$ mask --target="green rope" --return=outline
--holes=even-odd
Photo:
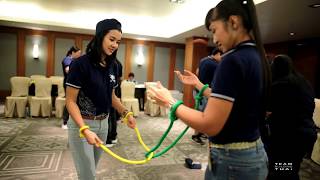
[[[177,120],[176,114],[175,113],[178,107],[182,104],[183,104],[183,101],[179,100],[181,101],[177,101],[171,108],[169,114],[170,122],[169,126],[163,135],[160,139],[158,143],[148,152],[144,155],[147,157],[153,152],[157,150],[160,147],[164,140],[165,139],[172,128],[174,121]],[[176,145],[178,141],[182,138],[189,128],[189,126],[185,128],[185,129],[170,145],[165,148],[160,152],[155,154],[153,157],[154,158],[158,157],[164,154],[168,151],[174,146]],[[203,97],[203,93],[208,87],[208,85],[206,83],[195,97],[196,102],[195,103],[195,109],[198,110],[199,108],[200,101],[201,101]]]

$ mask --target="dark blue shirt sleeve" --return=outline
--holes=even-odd
[[[66,83],[67,86],[70,86],[79,89],[83,86],[83,74],[85,74],[84,70],[81,66],[81,65],[80,61],[76,61],[71,64],[68,76]]]
[[[237,58],[233,56],[229,56],[222,60],[222,61],[218,67],[215,76],[214,80],[211,85],[212,89],[211,97],[214,97],[226,100],[233,102],[236,98],[241,86],[241,82],[243,82],[243,76],[242,69]]]

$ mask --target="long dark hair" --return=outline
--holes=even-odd
[[[242,22],[244,27],[256,43],[257,48],[260,55],[263,74],[264,101],[266,104],[267,97],[269,96],[271,83],[271,78],[270,67],[268,62],[266,58],[265,51],[263,45],[257,18],[255,6],[253,0],[223,0],[214,8],[210,9],[208,13],[205,21],[205,25],[208,30],[211,22],[219,19],[224,21],[228,21],[229,17],[232,15],[240,16],[242,18]]]
[[[68,51],[66,55],[66,57],[71,55],[73,53],[71,52],[76,52],[80,50],[81,49],[76,46],[72,46]]]
[[[86,50],[86,54],[91,57],[90,59],[92,63],[98,65],[101,60],[101,55],[104,54],[106,55],[105,61],[106,61],[108,66],[114,63],[116,58],[117,52],[117,50],[116,50],[110,55],[105,54],[103,50],[102,44],[103,42],[104,36],[110,32],[110,30],[109,30],[104,31],[104,32],[96,34],[87,46]]]

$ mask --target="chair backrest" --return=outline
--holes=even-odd
[[[313,115],[313,119],[315,123],[315,124],[319,129],[320,127],[320,99],[315,98],[315,107]]]
[[[122,81],[121,86],[121,99],[132,98],[134,98],[135,88],[135,83],[133,82],[126,81]]]
[[[145,82],[146,91],[147,97],[147,99],[150,99],[150,95],[148,89],[149,91],[150,87],[156,87],[157,86],[157,82]]]
[[[28,96],[29,86],[30,80],[31,79],[27,77],[23,77],[15,76],[10,78],[11,90],[11,96],[19,97],[22,96]]]
[[[31,75],[30,78],[32,79],[45,78],[47,77],[43,75]]]
[[[52,84],[59,86],[58,87],[58,97],[63,97],[65,96],[65,92],[63,84],[64,77],[60,76],[50,76],[50,78],[52,82]]]
[[[51,97],[52,82],[51,79],[47,78],[38,78],[40,79],[36,79],[34,83],[35,83],[35,96],[38,97]]]

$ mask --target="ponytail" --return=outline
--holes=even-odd
[[[257,18],[255,5],[253,1],[254,0],[245,0],[247,3],[247,5],[243,4],[245,6],[245,10],[247,11],[250,22],[251,20],[252,28],[251,30],[254,41],[255,40],[258,51],[260,55],[262,68],[263,72],[263,78],[264,96],[264,101],[266,104],[269,94],[270,96],[271,78],[271,73],[269,64],[267,59],[260,32],[260,30],[258,22],[258,18]]]

